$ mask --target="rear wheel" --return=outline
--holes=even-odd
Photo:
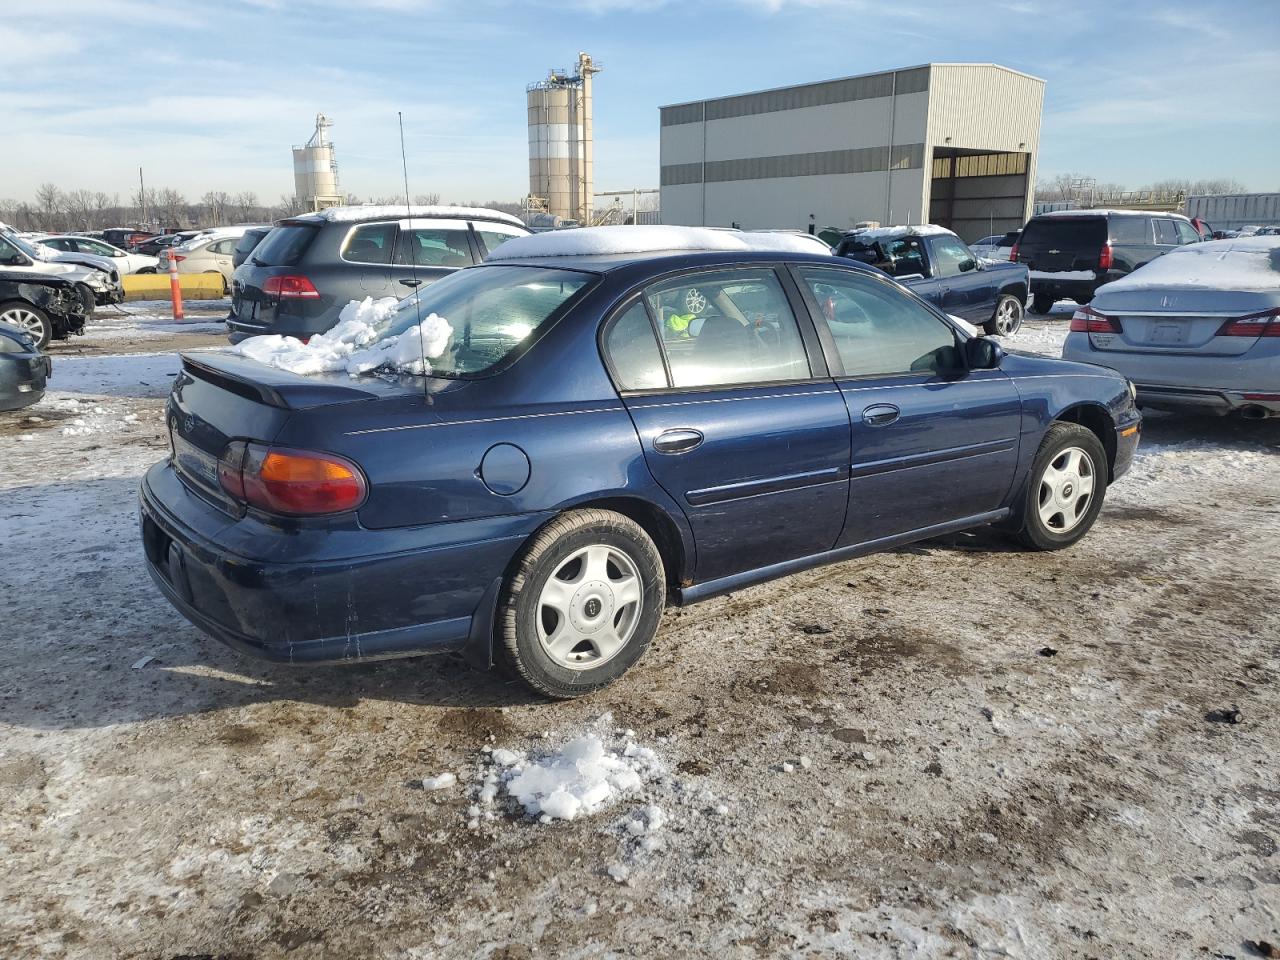
[[[1023,303],[1018,297],[1003,293],[998,299],[992,318],[984,324],[984,330],[988,335],[1010,336],[1016,333],[1021,327],[1024,317]]]
[[[1046,433],[1035,458],[1022,508],[1021,523],[1017,536],[1023,545],[1036,550],[1057,550],[1073,545],[1088,532],[1100,512],[1106,492],[1108,467],[1105,450],[1093,431],[1077,424],[1058,422],[1051,425]]]
[[[1032,301],[1032,312],[1041,315],[1047,315],[1051,310],[1055,301],[1052,296],[1044,294],[1035,294]]]
[[[53,334],[52,322],[46,313],[31,304],[19,301],[0,304],[0,323],[6,323],[18,327],[35,339],[38,347],[42,348],[47,345]]]
[[[612,683],[642,656],[655,635],[665,603],[665,576],[661,555],[642,527],[623,515],[597,508],[567,512],[543,528],[526,548],[503,589],[497,619],[500,664],[541,695],[561,699],[580,697]]]

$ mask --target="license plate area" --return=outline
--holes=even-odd
[[[179,474],[183,475],[206,489],[217,491],[219,487],[217,459],[211,454],[197,447],[178,434],[171,431],[171,438],[175,468]]]

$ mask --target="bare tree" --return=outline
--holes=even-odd
[[[217,226],[222,225],[227,216],[229,206],[231,202],[231,196],[226,191],[209,191],[204,194],[201,201],[205,208],[205,214],[210,221],[210,226]]]
[[[187,219],[187,203],[184,196],[177,190],[167,187],[156,190],[154,197],[155,205],[166,225],[173,227],[182,226]]]
[[[259,215],[259,204],[255,191],[243,191],[235,195],[231,202],[232,207],[238,220],[243,222],[258,219]]]
[[[431,192],[429,193],[416,195],[413,202],[418,205],[429,206],[439,205],[441,195],[437,192]]]
[[[38,189],[35,196],[35,206],[41,217],[41,225],[44,229],[57,231],[62,229],[65,221],[64,211],[66,205],[65,196],[57,186],[51,183],[44,183]]]

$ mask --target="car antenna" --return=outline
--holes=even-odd
[[[406,246],[410,262],[416,324],[418,335],[423,376],[427,375],[428,369],[422,327],[419,281],[416,275],[416,253],[411,246]],[[407,218],[412,225],[412,207],[410,198],[402,111],[397,111],[398,120]],[[427,402],[431,402],[430,392],[424,386]]]

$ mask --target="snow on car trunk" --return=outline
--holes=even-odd
[[[253,337],[240,343],[232,352],[280,369],[302,375],[344,371],[353,376],[381,369],[418,375],[430,374],[429,359],[437,358],[444,352],[453,331],[447,320],[433,313],[398,335],[384,336],[381,327],[395,312],[400,303],[396,298],[366,298],[362,301],[352,301],[341,311],[338,324],[329,331],[304,342],[294,337],[275,335]]]

